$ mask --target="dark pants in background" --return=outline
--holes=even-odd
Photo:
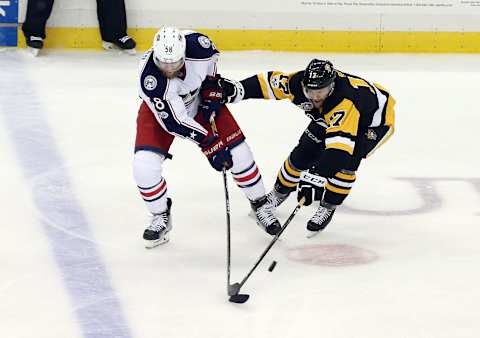
[[[97,0],[97,14],[102,40],[111,42],[127,35],[126,9],[124,0]],[[46,38],[45,29],[46,23],[52,11],[54,0],[28,0],[26,17],[22,27],[25,37],[34,36]]]

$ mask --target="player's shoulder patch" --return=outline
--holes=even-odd
[[[210,58],[214,55],[219,53],[214,44],[208,37],[202,34],[196,32],[192,32],[185,35],[186,41],[186,57],[192,59],[206,59]]]
[[[144,88],[149,91],[150,91],[154,90],[157,86],[157,79],[153,76],[151,75],[147,75],[144,79],[143,84]]]
[[[146,63],[144,67],[140,76],[140,84],[142,91],[146,94],[150,96],[163,97],[167,88],[167,84],[168,80],[158,69],[155,65],[151,57]]]
[[[270,81],[272,88],[274,88],[279,89],[283,91],[286,96],[290,93],[289,84],[289,79],[290,81],[289,75],[282,72],[276,71],[275,71],[271,73]]]
[[[199,35],[197,39],[199,43],[202,47],[207,49],[211,47],[212,45],[211,40],[207,37],[203,35]]]

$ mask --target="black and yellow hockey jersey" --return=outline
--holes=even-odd
[[[382,140],[382,144],[393,133],[394,121],[394,108],[395,100],[390,96],[389,92],[379,85],[367,81],[359,77],[336,70],[335,86],[333,92],[325,101],[321,109],[316,109],[303,92],[301,81],[303,77],[304,71],[296,72],[289,74],[278,71],[270,71],[266,73],[258,74],[240,81],[245,90],[244,99],[254,98],[273,99],[279,100],[287,99],[303,110],[308,117],[326,128],[325,143],[325,149],[337,150],[338,152],[352,156],[354,151],[358,135],[365,133],[368,129],[383,126],[389,127],[389,135]]]

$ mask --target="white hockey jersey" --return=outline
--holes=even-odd
[[[183,138],[187,138],[198,144],[207,135],[207,131],[198,123],[194,119],[197,113],[200,100],[199,94],[201,85],[206,76],[216,74],[216,65],[219,55],[219,51],[207,36],[189,30],[185,33],[186,43],[186,55],[183,76],[172,79],[166,78],[156,66],[153,60],[153,50],[147,51],[140,62],[140,85],[139,96],[149,107],[158,122],[167,132]]]

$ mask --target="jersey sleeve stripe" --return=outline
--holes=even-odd
[[[325,139],[326,150],[327,149],[337,149],[345,151],[351,155],[353,155],[353,151],[356,143],[348,138],[339,136],[334,136],[336,137],[330,137]]]
[[[372,121],[370,126],[373,127],[377,127],[383,124],[382,122],[384,116],[386,105],[387,100],[387,96],[380,91],[376,86],[372,85],[376,93],[376,95],[378,102],[378,107],[373,116]]]
[[[393,127],[391,128],[393,129],[395,117],[394,107],[395,103],[396,103],[394,98],[390,96],[389,97],[387,103],[386,111],[385,116],[385,125]]]
[[[187,122],[188,121],[183,121],[178,118],[175,112],[174,108],[171,103],[172,102],[166,101],[169,107],[176,122],[180,125],[186,126],[186,127],[194,130],[197,131],[203,135],[207,135],[207,131],[200,126],[199,124],[196,126],[192,124]],[[192,122],[195,122],[193,119]]]
[[[271,79],[272,81],[272,76],[274,72],[270,71],[266,73],[265,72],[266,80],[266,86],[269,96],[270,99],[276,99],[276,100],[280,99],[275,93],[274,89],[272,88]]]
[[[263,73],[257,75],[262,92],[263,96],[267,99],[271,99],[272,98],[269,93],[270,93],[269,89],[269,85],[267,81],[268,77],[268,74],[266,74],[267,76],[267,80],[265,77],[265,74]]]

